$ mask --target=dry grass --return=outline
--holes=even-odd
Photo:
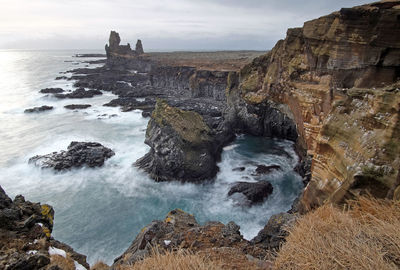
[[[108,270],[111,268],[108,265],[103,262],[99,261],[95,263],[90,269],[93,270]]]
[[[174,252],[167,251],[163,253],[156,251],[149,257],[142,261],[136,262],[133,266],[129,266],[121,267],[120,270],[182,270],[220,270],[219,264],[214,261],[209,260],[206,256],[195,254],[185,250],[179,250]]]
[[[343,211],[328,205],[322,207],[313,212],[306,215],[299,220],[297,225],[292,229],[275,262],[276,269],[367,269],[375,270],[384,269],[400,269],[400,202],[361,197],[356,201],[350,202],[349,208]]]
[[[50,260],[51,261],[49,266],[48,267],[49,270],[52,266],[57,266],[61,269],[66,270],[75,270],[75,267],[74,260],[68,256],[67,257],[66,259],[65,257],[58,255],[51,255]]]

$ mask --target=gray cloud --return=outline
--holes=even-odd
[[[35,49],[56,49],[81,48],[102,49],[108,38],[109,30],[119,31],[124,43],[129,42],[134,43],[137,38],[141,38],[144,43],[145,49],[160,50],[186,50],[245,49],[258,49],[263,50],[271,48],[278,39],[284,38],[287,28],[302,26],[303,22],[329,13],[344,7],[349,7],[370,2],[363,0],[306,0],[302,1],[292,0],[167,0],[154,1],[132,0],[57,0],[2,0],[2,8],[0,12],[0,48]]]

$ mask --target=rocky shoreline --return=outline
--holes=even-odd
[[[290,211],[272,216],[255,238],[249,241],[244,239],[236,223],[209,222],[201,226],[193,216],[179,209],[172,210],[163,221],[154,221],[143,229],[124,253],[114,261],[111,270],[133,264],[151,254],[151,249],[156,246],[163,250],[188,249],[194,252],[223,253],[228,247],[234,256],[246,258],[262,268],[268,267],[265,258],[269,253],[277,250],[285,239],[287,226],[292,226],[299,215],[327,203],[339,204],[367,193],[379,198],[400,199],[399,160],[400,48],[400,1],[385,1],[338,11],[305,23],[303,28],[289,29],[285,40],[279,41],[271,51],[238,70],[206,70],[191,66],[170,65],[147,56],[139,39],[134,51],[129,45],[120,45],[120,35],[112,30],[106,50],[107,58],[104,66],[93,69],[77,69],[71,71],[75,87],[81,88],[65,95],[60,89],[44,89],[43,93],[50,93],[59,98],[71,98],[92,97],[110,91],[119,97],[103,106],[120,106],[122,111],[143,110],[143,116],[150,117],[145,142],[152,149],[134,164],[146,172],[156,181],[175,181],[201,183],[212,180],[218,170],[217,164],[223,148],[239,134],[286,139],[294,142],[300,160],[295,170],[303,177],[305,189]],[[6,269],[17,269],[21,263],[29,263],[39,269],[46,269],[52,262],[48,247],[59,245],[50,236],[54,214],[51,207],[27,202],[20,195],[12,202],[0,188],[0,224],[5,243],[18,242],[17,254],[6,244],[0,261]],[[85,144],[73,142],[67,151],[33,158],[33,163],[42,160],[45,167],[53,167],[58,170],[79,166],[100,166],[115,152],[96,143]],[[249,200],[248,206],[262,201],[273,192],[271,184],[266,181],[253,183],[240,182],[233,186],[227,195],[241,194]],[[68,250],[80,265],[88,268],[85,257]],[[38,253],[29,253],[34,239],[43,239],[41,246],[34,246]],[[258,167],[256,173],[267,173],[279,167]]]

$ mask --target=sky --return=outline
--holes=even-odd
[[[103,49],[111,30],[119,31],[123,44],[129,42],[133,47],[137,39],[141,38],[145,51],[191,50],[237,50],[241,49],[264,50],[272,48],[277,41],[285,37],[287,28],[301,27],[304,22],[330,13],[344,7],[350,7],[371,2],[364,0],[179,0],[162,0],[156,1],[140,0],[0,0],[0,49]]]

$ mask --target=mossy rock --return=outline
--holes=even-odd
[[[154,121],[161,126],[170,126],[177,134],[181,136],[183,140],[193,144],[199,144],[205,141],[213,141],[210,135],[210,129],[204,121],[202,116],[196,112],[190,111],[186,111],[173,107],[169,106],[166,101],[161,99],[157,99],[156,107],[152,114]]]

